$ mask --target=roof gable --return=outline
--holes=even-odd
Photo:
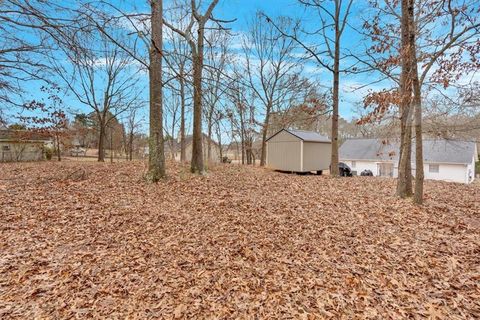
[[[48,132],[35,131],[21,130],[13,130],[8,129],[4,130],[0,130],[0,141],[17,142],[45,142],[50,140]]]
[[[277,135],[281,132],[286,132],[304,141],[305,142],[316,142],[327,143],[331,143],[331,142],[327,137],[323,136],[316,132],[300,130],[286,129],[285,128],[280,130],[268,138],[266,141],[268,141]]]

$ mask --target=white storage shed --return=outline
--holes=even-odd
[[[267,139],[267,167],[275,170],[295,172],[305,172],[326,170],[329,169],[331,158],[331,141],[326,137],[315,132],[287,129],[282,129]]]

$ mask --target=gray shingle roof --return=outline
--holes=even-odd
[[[318,142],[329,143],[332,141],[327,137],[323,136],[316,132],[310,131],[299,130],[289,129],[282,129],[267,139],[267,141],[282,131],[286,131],[295,136],[306,142]]]
[[[398,161],[399,144],[399,140],[363,139],[349,139],[343,143],[339,150],[339,156],[341,160],[371,160],[375,161],[384,160],[389,160]],[[472,159],[475,155],[476,150],[476,146],[474,142],[447,140],[440,139],[438,140],[424,140],[423,145],[424,161],[436,163],[455,163],[464,164],[471,163]],[[412,160],[415,156],[414,147],[413,145]]]
[[[49,141],[50,139],[48,132],[33,131],[21,130],[13,130],[7,129],[5,130],[0,130],[0,141],[20,142],[33,141],[38,141],[40,142]]]

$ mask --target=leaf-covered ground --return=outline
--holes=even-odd
[[[171,168],[169,181],[155,185],[144,184],[142,178],[146,168],[143,162],[111,164],[60,162],[21,164],[0,164],[0,318],[44,319],[73,318],[279,318],[386,319],[391,318],[472,319],[480,317],[480,186],[433,182],[426,182],[427,199],[424,208],[417,208],[407,200],[399,200],[392,196],[395,182],[390,179],[362,177],[336,179],[326,176],[305,176],[277,173],[262,169],[228,165],[215,168],[205,177],[190,176],[187,168]]]

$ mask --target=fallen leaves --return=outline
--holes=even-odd
[[[168,181],[153,186],[143,182],[145,167],[142,162],[110,164],[67,162],[1,164],[0,197],[0,318],[274,318],[411,318],[459,319],[480,317],[480,215],[480,186],[427,181],[426,188],[428,199],[422,208],[394,197],[394,180],[364,177],[335,179],[325,176],[301,176],[277,173],[262,169],[230,165],[216,167],[204,177],[190,175],[186,169],[172,164]]]

